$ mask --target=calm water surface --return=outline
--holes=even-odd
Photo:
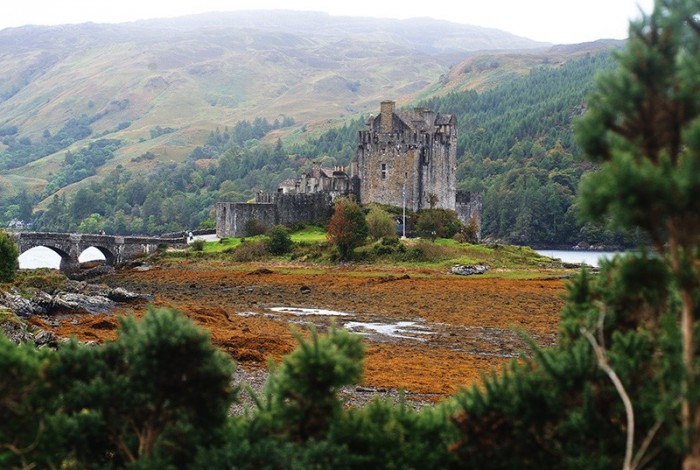
[[[583,263],[595,267],[599,267],[599,263],[601,259],[609,259],[622,252],[602,251],[570,250],[535,250],[541,255],[553,258],[559,259],[564,262],[578,264]]]
[[[44,247],[36,247],[25,252],[19,256],[20,269],[25,269],[48,268],[58,269],[60,265],[60,255],[48,248]],[[84,262],[96,260],[105,260],[104,256],[97,248],[91,247],[83,252],[79,257],[79,262]]]
[[[600,258],[608,259],[621,252],[599,251],[571,250],[536,250],[541,255],[559,259],[564,262],[577,264],[584,263],[591,266],[598,267]],[[60,262],[60,256],[51,249],[44,247],[35,247],[19,256],[20,269],[34,269],[44,267],[58,269]],[[104,260],[104,257],[98,249],[91,247],[84,251],[79,258],[80,262],[84,262],[96,260]]]

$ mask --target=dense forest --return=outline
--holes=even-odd
[[[582,162],[573,135],[573,121],[583,113],[585,96],[593,87],[595,73],[615,67],[610,52],[600,52],[555,66],[547,64],[484,92],[455,92],[419,103],[438,112],[456,114],[459,120],[458,161],[458,188],[482,193],[483,202],[483,237],[520,244],[543,245],[587,243],[620,243],[621,239],[595,226],[577,222],[575,198],[580,177],[594,166]],[[184,163],[159,163],[148,153],[132,158],[134,162],[154,160],[150,172],[133,171],[120,165],[102,180],[84,185],[71,196],[54,195],[59,188],[94,174],[121,144],[115,140],[101,139],[78,151],[66,153],[60,170],[53,174],[42,198],[54,196],[49,204],[30,215],[29,205],[38,204],[40,197],[25,192],[0,200],[0,221],[5,227],[12,219],[30,221],[37,230],[106,231],[110,233],[159,233],[213,225],[213,206],[217,200],[245,201],[260,190],[271,191],[284,179],[296,176],[318,160],[325,166],[349,163],[354,156],[357,132],[365,124],[365,115],[302,142],[285,145],[279,138],[273,145],[264,137],[272,130],[293,128],[295,119],[240,121],[229,127],[212,132],[204,145],[195,149]],[[19,129],[3,129],[6,148],[0,157],[5,166],[32,159],[71,141],[77,133],[90,133],[90,118],[82,117],[55,136],[47,135],[45,141],[37,144],[18,138]],[[156,127],[155,132],[168,132],[170,128]]]

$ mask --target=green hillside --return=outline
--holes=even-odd
[[[571,117],[579,114],[596,70],[610,66],[607,51],[615,44],[601,43],[552,48],[497,31],[428,20],[361,20],[316,14],[251,12],[123,24],[17,28],[0,31],[0,57],[6,66],[0,73],[0,183],[0,223],[18,218],[19,199],[34,203],[34,227],[46,230],[95,230],[98,226],[117,233],[173,231],[195,226],[211,218],[213,203],[220,199],[246,200],[259,190],[274,190],[281,180],[295,176],[314,160],[330,165],[349,163],[354,153],[357,131],[382,100],[394,99],[402,106],[426,105],[438,111],[458,114],[460,125],[458,154],[460,187],[485,194],[485,235],[521,242],[571,243],[581,237],[569,211],[582,169],[575,164],[576,150],[572,140]],[[567,221],[566,230],[523,229],[513,236],[514,223],[489,204],[491,188],[510,184],[504,175],[531,164],[531,156],[561,152],[565,157],[537,173],[538,188],[556,180],[556,198]],[[491,222],[494,217],[505,220],[498,226]]]

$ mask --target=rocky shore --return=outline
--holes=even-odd
[[[363,382],[342,392],[350,404],[360,404],[376,396],[399,400],[401,388],[412,405],[444,399],[463,387],[478,383],[483,373],[499,368],[528,349],[513,327],[525,332],[544,348],[556,342],[559,311],[564,303],[565,284],[560,270],[544,269],[530,273],[531,280],[493,276],[496,267],[481,275],[454,275],[443,269],[361,266],[310,266],[294,263],[270,263],[245,265],[223,261],[168,260],[147,266],[133,266],[92,280],[100,285],[70,280],[51,290],[41,286],[0,293],[0,312],[17,312],[11,316],[31,325],[23,329],[14,322],[0,321],[15,339],[47,344],[71,337],[88,344],[115,339],[120,316],[128,315],[142,316],[148,305],[176,308],[210,333],[213,343],[236,361],[238,370],[233,381],[261,392],[267,376],[267,360],[278,361],[297,346],[293,328],[305,335],[312,326],[322,333],[333,324],[363,336],[367,348]],[[242,402],[250,404],[250,398],[242,391]]]
[[[71,314],[99,314],[108,312],[122,305],[148,300],[148,296],[131,292],[121,287],[112,288],[105,285],[92,284],[82,281],[66,280],[58,287],[45,288],[29,287],[21,289],[14,287],[6,291],[0,291],[0,328],[10,340],[16,343],[33,343],[39,346],[56,346],[59,339],[55,333],[37,326],[31,320],[35,317],[49,318],[53,316]]]

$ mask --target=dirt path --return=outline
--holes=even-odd
[[[242,368],[263,368],[268,358],[277,359],[294,349],[296,343],[290,331],[290,324],[303,331],[312,322],[322,331],[333,321],[366,337],[367,350],[364,385],[370,387],[403,388],[419,396],[440,398],[455,392],[460,387],[477,383],[481,374],[499,367],[526,348],[512,328],[522,329],[543,345],[553,344],[556,339],[558,314],[563,305],[564,282],[560,280],[514,280],[446,275],[424,270],[384,270],[377,268],[306,268],[299,266],[268,265],[264,268],[216,263],[182,262],[145,271],[123,271],[102,280],[111,286],[122,286],[134,291],[153,295],[155,305],[175,307],[209,330],[215,343],[237,360]],[[129,312],[119,311],[108,315],[53,318],[48,326],[60,335],[73,335],[82,340],[101,340],[115,336],[118,315]],[[143,304],[133,310],[138,316],[146,309]],[[335,311],[308,311],[303,309],[321,309]]]

